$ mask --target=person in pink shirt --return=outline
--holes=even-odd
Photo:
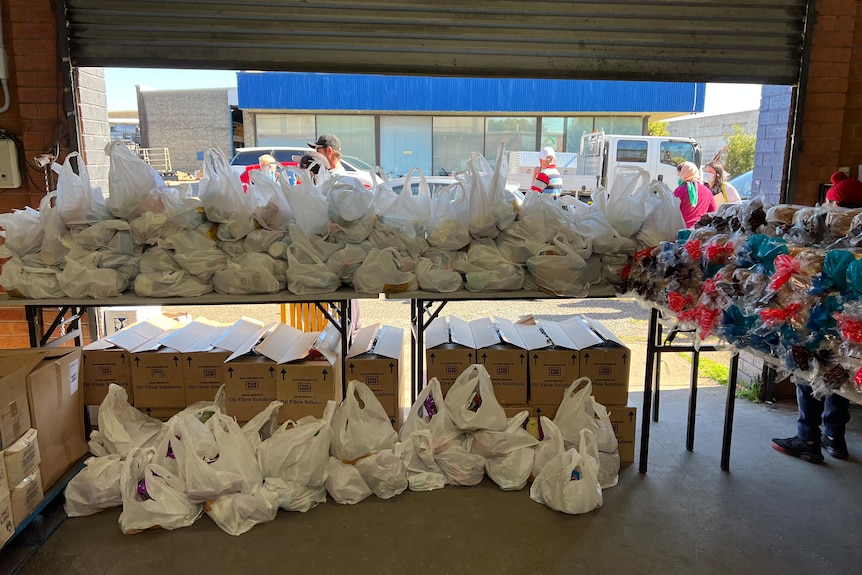
[[[712,192],[700,182],[700,175],[697,166],[691,162],[684,162],[677,167],[681,185],[674,190],[674,196],[680,199],[680,210],[687,228],[692,228],[697,221],[705,214],[713,212],[717,209]]]

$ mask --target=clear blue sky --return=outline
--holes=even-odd
[[[108,111],[135,110],[137,106],[135,86],[140,85],[144,88],[159,90],[173,90],[203,88],[236,88],[236,71],[207,70],[137,69],[105,68]],[[707,84],[705,107],[705,114],[719,114],[759,109],[760,93],[760,85],[726,84]]]

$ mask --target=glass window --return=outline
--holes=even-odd
[[[314,115],[278,114],[255,114],[255,125],[257,146],[290,146],[307,147],[307,143],[315,139],[315,120]]]
[[[432,145],[432,175],[449,175],[454,172],[466,170],[466,164],[471,152],[482,152],[484,148],[484,128],[485,122],[483,117],[453,116],[439,116],[433,118]]]
[[[536,151],[537,133],[537,117],[489,117],[486,121],[485,156],[492,166],[496,163],[497,149],[501,142],[505,142],[505,152],[526,151]]]
[[[418,167],[424,175],[430,175],[432,168],[431,164],[432,154],[432,118],[428,116],[381,116],[380,121],[380,165],[383,170],[392,177],[403,177],[411,168]]]
[[[686,142],[677,142],[670,141],[666,142],[662,142],[660,146],[660,159],[661,163],[676,166],[686,161],[695,162],[695,150],[693,144]]]
[[[629,135],[643,135],[644,125],[643,118],[630,116],[610,116],[606,117],[596,117],[596,129],[603,130],[606,134]]]
[[[558,152],[563,152],[569,150],[565,146],[565,119],[561,117],[555,118],[545,117],[541,119],[541,134],[539,148],[547,146],[551,146]]]
[[[589,116],[573,117],[567,118],[566,141],[566,151],[571,152],[580,153],[581,139],[584,133],[589,133],[593,132],[594,118]]]
[[[640,140],[619,140],[617,144],[616,160],[619,162],[629,162],[646,163],[648,151],[648,142]]]
[[[314,141],[316,135],[328,133],[336,134],[342,140],[342,154],[355,156],[374,166],[378,163],[376,156],[375,140],[376,136],[375,129],[375,115],[317,115],[317,129],[313,138],[307,141]]]

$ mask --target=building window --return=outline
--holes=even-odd
[[[567,123],[566,130],[566,147],[564,151],[580,153],[580,149],[582,136],[593,132],[594,126],[594,118],[590,116],[583,116],[579,117],[570,117],[566,119]]]
[[[313,141],[315,134],[315,124],[314,115],[274,114],[256,114],[255,118],[256,140],[258,146],[281,146],[306,147],[308,142]]]
[[[318,115],[316,135],[328,133],[336,134],[342,142],[342,155],[347,156],[354,156],[369,164],[377,165],[375,119],[373,114],[365,115]]]
[[[380,166],[392,177],[402,177],[411,169],[415,167],[420,169],[424,175],[430,175],[432,168],[432,118],[428,116],[380,116]]]
[[[501,142],[505,143],[505,152],[526,151],[536,151],[537,123],[537,117],[489,117],[486,121],[485,156],[492,165],[496,162],[497,150]]]
[[[642,117],[624,116],[609,116],[607,117],[596,117],[595,125],[597,130],[603,130],[606,134],[629,135],[644,135],[644,122]]]
[[[565,118],[559,117],[545,117],[541,119],[541,132],[539,144],[540,149],[546,146],[552,147],[558,152],[570,151],[566,146],[565,131]]]
[[[471,152],[484,150],[484,131],[485,119],[481,117],[455,116],[435,116],[433,120],[432,147],[433,154],[432,163],[432,174],[437,175],[449,175],[456,171],[463,171],[467,169],[467,162]]]

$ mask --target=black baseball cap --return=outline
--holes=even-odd
[[[341,151],[341,143],[339,138],[334,134],[322,134],[317,138],[316,142],[312,143],[308,143],[308,146],[312,148],[321,147],[329,147],[337,151]]]

